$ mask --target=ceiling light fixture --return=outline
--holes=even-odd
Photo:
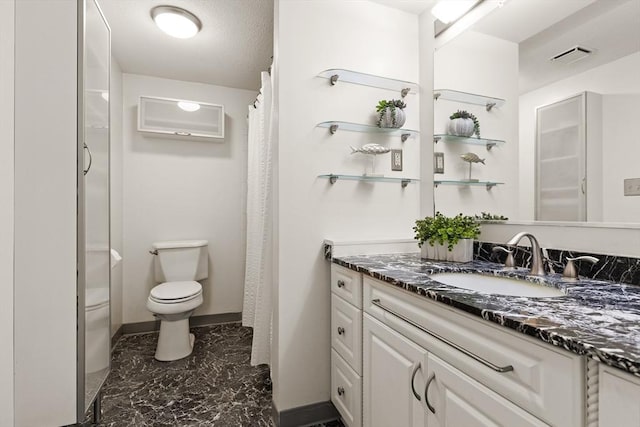
[[[193,102],[183,101],[179,101],[177,104],[179,108],[180,108],[185,111],[190,112],[194,112],[200,109],[200,104]]]
[[[440,0],[431,10],[432,15],[445,24],[447,24],[458,19],[471,9],[477,2],[477,0]]]
[[[169,35],[174,37],[184,39],[193,37],[201,30],[202,26],[201,22],[196,16],[184,9],[172,6],[156,6],[151,11],[151,17],[160,29]]]

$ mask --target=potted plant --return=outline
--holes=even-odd
[[[376,110],[378,114],[377,126],[383,128],[399,128],[403,126],[406,120],[406,116],[403,110],[407,105],[401,100],[381,100],[376,107]]]
[[[454,217],[448,217],[437,211],[434,217],[427,217],[423,219],[416,220],[416,225],[412,228],[415,232],[415,237],[421,250],[421,258],[462,262],[468,262],[473,260],[473,240],[479,236],[480,232],[480,227],[473,217],[459,214]]]
[[[509,218],[502,215],[487,213],[489,212],[481,212],[481,215],[475,215],[475,218],[477,222],[482,223],[500,223],[508,220]]]
[[[475,134],[480,139],[480,126],[477,117],[473,114],[465,110],[459,110],[450,116],[449,127],[449,133],[452,135],[469,137]]]

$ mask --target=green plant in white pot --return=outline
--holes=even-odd
[[[399,128],[403,126],[406,120],[406,115],[403,110],[407,105],[401,100],[381,100],[376,107],[376,110],[378,114],[377,126],[383,128]]]
[[[448,217],[437,211],[434,217],[427,217],[423,219],[416,220],[416,225],[412,228],[415,232],[415,237],[421,250],[421,257],[427,259],[441,260],[461,262],[468,262],[473,260],[473,242],[480,234],[480,227],[473,217],[460,214],[454,217]]]
[[[450,116],[449,127],[449,134],[459,136],[470,137],[475,134],[480,139],[480,126],[477,117],[473,114],[465,110],[459,110]]]

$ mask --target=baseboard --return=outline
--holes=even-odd
[[[190,319],[190,326],[195,327],[227,323],[233,323],[241,321],[242,315],[241,313],[223,313],[221,314],[216,314],[193,316]],[[153,321],[149,321],[123,324],[121,327],[121,335],[127,335],[132,334],[154,332],[159,330],[160,322],[158,319]]]
[[[113,351],[114,348],[117,342],[121,337],[123,334],[123,325],[120,325],[119,327],[113,335],[112,334],[111,341],[111,350]]]
[[[272,406],[272,416],[276,427],[297,427],[331,421],[335,420],[339,418],[339,413],[333,404],[329,401],[288,409],[283,411],[278,411],[274,403]]]

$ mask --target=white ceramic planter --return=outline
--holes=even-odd
[[[421,248],[421,258],[426,259],[442,261],[469,262],[473,260],[473,239],[462,239],[454,246],[452,251],[449,251],[447,245],[441,245],[437,244],[433,246],[429,245],[429,243],[424,243]]]
[[[380,127],[385,128],[399,128],[403,126],[406,120],[406,115],[404,111],[399,108],[395,108],[395,117],[390,108],[386,107],[381,113],[380,120]]]
[[[469,137],[473,135],[475,126],[473,120],[471,119],[456,118],[449,121],[449,132],[451,135]]]

